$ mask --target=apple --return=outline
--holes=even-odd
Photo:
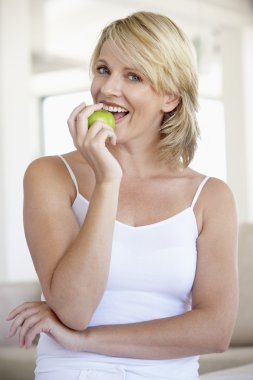
[[[88,128],[96,121],[98,120],[103,122],[108,125],[114,129],[115,127],[115,119],[112,113],[106,110],[101,109],[96,111],[91,115],[88,118]]]

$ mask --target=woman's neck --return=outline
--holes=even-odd
[[[151,147],[149,149],[145,149],[139,146],[137,150],[132,147],[127,147],[123,144],[119,144],[115,147],[109,147],[110,151],[119,162],[122,168],[123,174],[130,177],[134,177],[142,179],[150,177],[168,175],[170,172],[172,176],[182,171],[179,167],[172,167],[166,162],[159,159],[157,148]]]

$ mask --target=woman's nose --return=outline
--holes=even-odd
[[[122,86],[121,79],[117,76],[115,74],[115,76],[111,74],[111,75],[107,77],[105,81],[101,87],[101,93],[102,93],[107,96],[120,96],[122,92]]]

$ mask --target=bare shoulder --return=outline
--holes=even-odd
[[[57,156],[44,156],[36,159],[29,164],[26,170],[25,174],[25,178],[32,176],[41,175],[41,173],[51,172],[56,170],[60,167],[59,162],[60,164],[60,158]]]
[[[215,210],[216,207],[221,208],[231,207],[235,208],[235,200],[234,195],[231,189],[227,183],[217,178],[213,177],[209,178],[204,187],[203,192],[203,203],[204,209],[208,210]]]
[[[58,196],[62,195],[61,194],[72,198],[75,194],[75,188],[70,176],[62,160],[59,156],[44,156],[36,159],[30,163],[25,172],[24,177],[24,188],[25,192],[29,192],[50,193],[57,192]]]
[[[206,179],[206,182],[201,192],[199,201],[201,204],[201,206],[208,207],[209,204],[213,205],[226,200],[234,203],[234,196],[232,191],[228,184],[224,181],[215,177],[209,177],[202,173],[196,171],[192,169],[188,169],[188,174],[189,180],[193,183],[195,187],[199,185],[202,181]]]
[[[202,210],[203,221],[202,228],[202,232],[206,231],[210,231],[214,232],[214,230],[219,231],[224,234],[226,233],[229,235],[232,230],[234,235],[236,234],[237,228],[237,209],[234,195],[229,185],[220,179],[211,177],[209,178],[204,187],[200,198],[200,202]]]
[[[215,177],[209,177],[202,173],[196,171],[190,168],[187,173],[188,180],[188,188],[192,183],[194,192],[202,182],[206,180],[200,194],[196,207],[201,210],[210,209],[219,205],[225,203],[235,204],[235,201],[233,193],[229,185],[224,181]]]

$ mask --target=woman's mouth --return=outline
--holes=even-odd
[[[115,106],[103,104],[103,109],[108,111],[112,113],[115,119],[116,123],[122,120],[129,112],[128,110],[120,106]]]

